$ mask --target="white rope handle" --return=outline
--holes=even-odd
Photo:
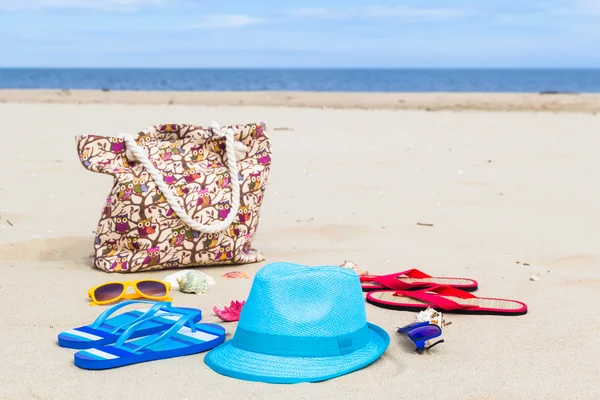
[[[157,186],[164,196],[168,204],[181,220],[192,229],[204,233],[218,233],[228,228],[237,216],[240,204],[240,188],[239,175],[235,151],[246,153],[247,147],[239,142],[235,142],[233,129],[229,128],[223,132],[218,123],[214,122],[210,126],[214,135],[221,137],[225,137],[226,145],[227,162],[229,170],[232,198],[230,211],[227,217],[222,221],[215,225],[209,225],[201,224],[191,218],[179,204],[176,197],[164,181],[161,173],[154,166],[149,159],[147,154],[136,142],[132,135],[122,134],[125,143],[127,148],[126,156],[131,159],[135,159],[142,164],[153,179]]]

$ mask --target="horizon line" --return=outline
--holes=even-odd
[[[102,66],[98,67],[86,66],[0,66],[0,70],[35,69],[81,69],[104,70],[126,69],[147,70],[338,70],[342,69],[347,70],[600,70],[600,66],[582,66],[560,67],[534,66],[525,66],[521,67],[513,66],[496,66],[492,67],[474,66],[468,66],[458,67],[454,66],[426,67],[407,67],[397,66],[393,67],[389,66],[385,67],[361,66],[329,66],[325,67],[313,66],[296,67],[286,66],[274,67],[270,66],[238,67],[235,68],[230,66],[224,67],[206,67],[158,66],[153,67],[143,66]]]

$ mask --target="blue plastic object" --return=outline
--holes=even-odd
[[[142,327],[138,325],[139,329],[132,333],[134,338],[153,334],[164,330],[173,324],[172,316],[168,318],[166,314],[192,315],[195,322],[201,321],[202,317],[201,310],[193,308],[172,307],[171,302],[157,302],[141,300],[133,300],[120,303],[104,311],[92,324],[78,327],[67,331],[61,332],[58,336],[58,346],[75,349],[86,349],[115,343],[123,332],[135,323],[152,316],[157,316],[156,319],[146,321]],[[119,308],[136,303],[153,304],[150,308],[143,310],[133,310],[111,317]]]
[[[419,322],[403,326],[405,327],[398,328],[398,332],[406,335],[416,346],[416,350],[420,355],[426,350],[445,341],[442,339],[426,347],[424,342],[435,338],[441,336],[443,330],[438,325],[427,322]]]
[[[189,355],[199,353],[214,348],[225,341],[225,329],[219,325],[206,323],[195,323],[193,315],[166,314],[166,315],[144,318],[132,325],[120,335],[116,343],[91,349],[82,350],[74,354],[74,364],[83,369],[90,369],[94,370],[114,368],[132,364]],[[142,326],[152,320],[166,316],[177,318],[177,322],[173,323],[169,329],[164,332],[135,339],[129,340]]]

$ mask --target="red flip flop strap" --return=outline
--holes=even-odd
[[[360,282],[373,282],[376,278],[380,277],[380,275],[361,275],[359,276]]]
[[[433,291],[441,295],[448,296],[452,296],[461,298],[466,299],[473,298],[477,298],[477,296],[465,291],[458,289],[445,285],[439,285],[428,289],[428,291]]]
[[[422,279],[427,278],[431,278],[433,277],[417,269],[411,269],[396,275],[397,276],[406,275],[407,277],[414,278],[418,278]]]
[[[371,280],[371,281],[379,284],[390,289],[397,290],[403,290],[410,289],[413,285],[402,281],[396,278],[397,275],[388,275],[384,276],[380,276],[376,278]]]
[[[413,287],[416,283],[407,283],[402,281],[396,278],[403,276],[419,279],[432,278],[430,275],[426,274],[419,270],[415,269],[411,269],[409,270],[392,274],[377,276],[361,276],[360,278],[361,282],[372,282],[377,283],[390,289],[400,290],[409,289]]]
[[[463,309],[478,308],[478,306],[464,306],[460,304],[446,298],[441,295],[437,295],[429,294],[423,291],[408,292],[404,291],[398,291],[397,294],[407,297],[410,297],[424,302],[429,304],[442,310],[452,310]]]

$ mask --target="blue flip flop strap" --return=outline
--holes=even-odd
[[[253,352],[279,356],[302,357],[331,357],[340,356],[351,353],[366,346],[370,340],[369,326],[366,325],[356,331],[345,335],[330,337],[297,337],[260,333],[246,330],[242,328],[238,327],[231,341],[232,345],[241,349]]]
[[[141,346],[135,350],[135,352],[158,342],[166,339],[181,329],[185,324],[190,323],[190,327],[193,332],[196,330],[193,321],[193,315],[184,316],[177,314],[169,313],[171,314],[162,314],[158,316],[153,316],[140,320],[131,326],[124,332],[120,336],[114,346],[118,348],[122,346],[136,329],[148,321],[158,318],[162,318],[170,316],[174,316],[180,318],[169,329],[157,338]]]
[[[166,305],[170,307],[172,303],[166,302],[159,302],[159,303],[151,301],[139,300],[129,300],[131,301],[126,301],[118,304],[108,309],[98,316],[94,322],[89,326],[92,328],[97,328],[104,323],[107,318],[117,310],[128,305],[136,303],[152,304],[159,305],[158,309],[153,312],[155,313],[159,309]],[[147,311],[151,311],[154,307],[153,307]]]
[[[168,312],[172,312],[171,303],[158,303],[154,305],[144,313],[137,318],[127,323],[121,325],[114,329],[111,333],[115,333],[129,326],[138,322],[143,318],[154,316],[157,312],[164,309]]]
[[[171,337],[179,331],[183,326],[188,325],[192,332],[196,332],[196,328],[193,320],[193,316],[180,316],[180,319],[168,330],[157,338],[139,347],[135,350],[136,352],[144,348],[152,345],[157,343],[157,342],[165,340]],[[177,315],[176,313],[172,315]]]

